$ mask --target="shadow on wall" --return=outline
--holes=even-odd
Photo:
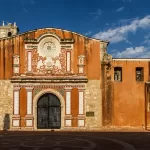
[[[9,114],[5,114],[4,121],[4,123],[3,130],[6,131],[9,129],[10,129],[10,115]]]

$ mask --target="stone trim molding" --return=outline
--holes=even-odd
[[[42,76],[44,77],[31,76],[29,77],[12,77],[11,80],[12,83],[87,83],[88,81],[88,79],[84,77],[72,77],[74,76],[70,77],[66,76],[67,77],[62,77],[56,76],[48,77]]]
[[[84,92],[83,91],[79,91],[79,108],[78,106],[79,110],[78,109],[79,113],[78,111],[79,115],[84,114]]]
[[[66,84],[68,85],[64,84],[61,84],[61,83],[57,85],[58,84],[51,84],[51,85],[47,83],[40,85],[42,84],[34,84],[30,85],[27,83],[28,84],[23,83],[19,83],[21,84],[14,85],[14,88],[18,89],[17,90],[23,87],[27,88],[25,89],[27,90],[31,90],[35,88],[47,88],[51,89],[56,88],[62,88],[66,90],[71,90],[73,88],[78,88],[80,90],[85,90],[85,85],[83,84],[73,84],[75,85],[71,84]]]
[[[28,91],[32,91],[34,87],[32,86],[29,87],[28,84],[27,86],[21,86],[26,88],[25,89]]]
[[[27,115],[31,115],[32,113],[32,91],[27,91]]]
[[[71,113],[71,90],[68,91],[67,89],[66,94],[66,115],[70,115]]]
[[[19,115],[20,114],[19,111],[20,105],[19,107],[20,101],[20,88],[18,87],[16,88],[14,88],[13,95],[13,114],[15,115]]]
[[[29,51],[27,53],[27,64],[28,62],[27,67],[28,65],[27,70],[28,72],[32,72],[32,53],[33,52]]]
[[[71,71],[71,53],[72,52],[68,51],[66,53],[66,71],[69,72]]]

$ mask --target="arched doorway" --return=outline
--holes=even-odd
[[[59,129],[61,126],[61,106],[60,101],[57,96],[51,93],[47,93],[43,95],[39,98],[37,105],[37,128],[40,129]]]

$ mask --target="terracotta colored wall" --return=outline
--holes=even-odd
[[[77,127],[77,123],[78,109],[78,102],[79,104],[78,100],[79,102],[78,93],[78,89],[77,88],[73,88],[71,94],[71,113],[73,118],[72,122],[72,126],[75,127]]]
[[[25,88],[21,88],[20,91],[20,109],[21,123],[21,127],[25,127],[25,121],[24,117],[26,116],[27,110],[27,99],[26,101],[27,97],[27,93]]]
[[[78,62],[78,56],[81,55],[86,55],[86,62],[87,66],[85,68],[86,75],[87,75],[89,79],[99,79],[100,77],[100,41],[92,39],[89,39],[78,34],[70,32],[71,31],[66,31],[59,29],[38,29],[40,30],[35,30],[31,32],[27,32],[21,35],[17,35],[16,37],[0,40],[0,69],[1,67],[0,79],[8,79],[12,77],[12,58],[13,54],[19,54],[20,56],[20,73],[23,74],[24,72],[24,67],[25,61],[24,63],[25,51],[24,38],[27,37],[32,39],[36,39],[37,38],[41,35],[45,33],[49,32],[57,34],[60,38],[64,39],[66,38],[70,39],[74,39],[75,41],[73,48],[72,61],[72,65],[74,72],[74,73],[78,73],[78,66],[77,68]],[[4,61],[4,57],[5,55],[5,59]]]
[[[148,62],[142,61],[113,61],[113,64],[112,62],[113,67],[122,67],[122,82],[120,82],[114,81],[113,84],[114,87],[112,88],[114,89],[113,94],[114,99],[113,100],[113,125],[124,126],[143,126],[141,125],[145,123],[145,83],[148,79]],[[144,81],[141,81],[137,82],[135,77],[136,71],[135,73],[136,67],[144,67]],[[112,77],[114,80],[114,72],[112,72]],[[115,69],[113,68],[112,68],[113,70]]]

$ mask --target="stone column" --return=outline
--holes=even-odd
[[[33,127],[33,96],[32,95],[33,87],[26,87],[27,95],[27,113],[25,117],[26,123],[26,127],[34,128]]]
[[[15,128],[20,128],[20,87],[14,87],[13,96],[13,110],[12,123],[12,127]]]
[[[72,88],[70,87],[66,87],[65,90],[65,105],[66,103],[65,108],[65,126],[67,127],[71,127],[72,125],[72,119],[71,110],[72,112],[71,107],[71,92]]]
[[[78,109],[79,107],[78,112],[78,127],[84,127],[85,125],[85,107],[84,94],[84,90],[86,89],[82,88],[78,88],[79,95],[78,93],[79,97],[78,100],[79,98],[79,106]]]

